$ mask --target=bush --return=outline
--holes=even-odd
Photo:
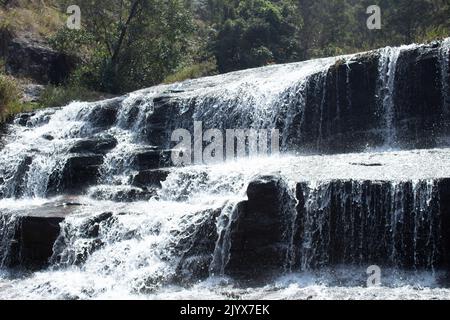
[[[68,104],[73,101],[89,101],[98,100],[106,97],[96,92],[91,91],[83,87],[79,86],[72,86],[47,86],[43,92],[40,98],[40,105],[43,107],[57,107],[64,106]]]
[[[20,112],[21,107],[20,98],[20,90],[18,85],[14,78],[6,75],[0,74],[0,120],[3,121],[11,114],[18,112]]]
[[[173,74],[166,77],[163,82],[169,84],[167,83],[171,83],[183,81],[189,79],[193,79],[201,77],[213,75],[217,74],[217,66],[215,60],[209,60],[204,62],[195,64],[188,66],[182,68]]]

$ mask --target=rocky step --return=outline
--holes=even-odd
[[[75,142],[69,151],[71,153],[80,154],[105,154],[117,146],[117,139],[110,135],[102,134],[104,135],[99,135],[95,137],[85,139],[81,139]]]
[[[155,188],[161,188],[161,182],[165,181],[170,172],[170,169],[152,169],[148,170],[144,170],[139,172],[131,177],[131,185],[142,188],[154,187]]]
[[[99,183],[99,179],[107,150],[114,147],[117,141],[113,138],[108,136],[100,140],[97,138],[80,140],[75,143],[71,150],[78,153],[73,153],[66,159],[63,168],[52,173],[49,179],[47,190],[47,196],[51,196],[61,194],[71,194],[73,195],[85,193],[88,188],[94,186]],[[169,167],[171,150],[161,150],[150,147],[136,150],[128,157],[130,157],[128,170],[136,170],[138,173],[130,177],[131,183],[134,187],[138,187],[144,191],[148,189],[161,187],[160,182],[166,179],[169,172],[168,170],[159,168]],[[31,163],[32,159],[24,160],[24,169],[19,171],[21,177],[25,175]],[[20,194],[22,185],[18,184],[15,194]],[[20,180],[20,176],[16,179]]]
[[[104,160],[102,155],[89,154],[85,155],[74,155],[68,158],[67,159],[62,169],[54,172],[50,176],[47,188],[47,195],[50,196],[60,194],[81,194],[89,186],[95,185],[97,183],[99,175],[99,171]]]
[[[53,246],[60,233],[60,223],[64,221],[65,217],[74,212],[81,204],[68,198],[57,202],[50,202],[39,206],[31,207],[25,210],[9,210],[6,212],[0,212],[0,225],[2,232],[0,235],[0,267],[27,269],[28,270],[38,270],[47,267],[49,263],[49,259],[53,253]]]
[[[359,180],[333,180],[311,185],[305,181],[297,183],[294,194],[280,176],[263,176],[250,183],[247,189],[248,200],[238,204],[231,218],[233,222],[217,238],[216,219],[209,221],[199,228],[197,241],[202,249],[194,247],[183,256],[179,266],[181,275],[186,275],[181,281],[213,274],[223,274],[247,281],[261,281],[288,272],[305,271],[342,265],[397,267],[408,270],[450,270],[450,178],[404,182]],[[211,264],[208,275],[203,268],[198,269],[191,267],[205,265],[205,259],[211,263],[214,259],[223,263]],[[218,251],[216,245],[223,246]]]
[[[189,231],[189,237],[174,245],[174,250],[180,255],[177,280],[186,284],[213,275],[225,274],[237,279],[259,282],[283,273],[318,269],[340,265],[370,266],[374,264],[385,267],[420,270],[450,270],[450,178],[409,181],[391,181],[338,179],[320,182],[298,182],[294,189],[280,175],[259,176],[247,186],[247,200],[238,203],[231,217],[229,227],[217,232],[218,219],[226,219],[220,210],[211,210],[206,219]],[[35,269],[44,267],[53,253],[53,247],[60,231],[60,222],[78,206],[74,205],[49,205],[21,212],[2,212],[2,222],[9,217],[18,217],[15,223],[2,228],[2,263],[6,266],[18,266]],[[102,246],[95,234],[97,215],[92,215],[86,228],[94,230],[86,233],[86,239],[90,239],[93,244],[89,251],[73,259],[81,261],[88,255]],[[114,215],[105,212],[106,219],[113,219]]]
[[[146,201],[151,199],[157,197],[157,188],[142,188],[130,186],[124,186],[120,185],[116,186],[104,185],[99,185],[89,189],[88,194],[91,198],[98,200],[103,200],[119,202],[125,202]]]

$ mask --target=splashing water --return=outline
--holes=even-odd
[[[67,198],[47,199],[64,179],[63,173],[69,158],[81,155],[69,150],[85,139],[112,137],[115,145],[101,156],[98,181],[70,201],[77,204],[61,224],[48,269],[23,277],[0,272],[0,297],[86,299],[109,298],[231,298],[318,298],[429,297],[446,298],[450,292],[426,281],[440,272],[434,266],[442,259],[441,218],[437,203],[437,180],[448,176],[450,149],[417,150],[327,155],[287,155],[235,160],[216,165],[166,169],[167,176],[155,190],[147,186],[136,186],[132,180],[140,173],[155,170],[151,165],[143,168],[136,165],[136,155],[171,149],[170,134],[174,128],[191,128],[193,121],[203,121],[205,128],[281,128],[281,143],[288,150],[290,140],[298,140],[308,133],[300,131],[307,119],[308,89],[317,101],[318,128],[317,145],[325,139],[327,98],[333,92],[327,91],[329,68],[341,59],[346,63],[356,56],[345,56],[243,71],[141,90],[123,97],[96,103],[75,102],[61,109],[43,110],[16,120],[9,128],[5,146],[0,156],[0,266],[7,265],[18,222],[25,211],[30,214]],[[245,288],[227,277],[227,266],[230,260],[233,228],[239,217],[237,206],[247,200],[246,191],[250,182],[262,175],[273,175],[282,179],[291,202],[283,202],[283,239],[287,248],[282,267],[284,275],[261,287]],[[397,63],[402,52],[415,46],[381,49],[379,64],[379,96],[386,128],[385,147],[396,146],[395,93]],[[396,277],[387,280],[383,288],[362,289],[363,282],[359,276],[346,276],[342,273],[360,274],[366,263],[379,259],[381,251],[388,271],[401,273],[404,265],[417,269],[404,276],[408,281],[395,282]],[[126,202],[111,201],[115,195],[148,188],[149,198]],[[186,286],[179,276],[190,272],[191,264],[204,267],[205,277]],[[348,63],[345,82],[348,107],[352,106],[351,73]],[[442,62],[448,55],[448,39],[441,49]],[[340,120],[343,106],[337,97],[336,116]],[[442,63],[442,78],[448,74],[448,64]],[[447,83],[443,81],[444,104],[448,95]],[[170,107],[169,118],[159,110]],[[344,272],[330,266],[343,265]]]

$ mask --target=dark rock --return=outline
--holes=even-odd
[[[101,223],[109,221],[113,218],[113,214],[110,212],[107,212],[103,213],[88,219],[87,220],[80,229],[81,230],[83,231],[81,235],[85,238],[94,238],[98,237],[99,233],[99,228]]]
[[[29,269],[39,269],[48,265],[48,261],[53,252],[53,245],[59,234],[60,228],[59,224],[65,219],[58,217],[22,217],[17,232],[16,245],[20,254],[20,266]]]
[[[112,149],[116,147],[117,141],[113,136],[109,135],[101,135],[99,136],[85,139],[77,141],[69,150],[70,153],[78,153],[99,154],[105,154]]]
[[[380,163],[349,163],[354,166],[358,166],[375,167],[379,167],[384,165]]]
[[[51,195],[63,193],[74,194],[79,194],[83,192],[86,187],[93,185],[97,182],[99,170],[103,162],[103,156],[99,155],[78,155],[67,159],[66,163],[61,171],[55,172],[50,176],[46,194]]]
[[[41,84],[60,84],[66,81],[78,62],[76,58],[53,50],[46,45],[30,39],[22,38],[16,38],[9,41],[5,55],[5,66],[7,73],[16,76],[28,78],[32,79]]]
[[[152,187],[161,188],[161,182],[165,181],[170,172],[169,170],[160,169],[156,169],[154,170],[147,170],[141,171],[132,178],[132,182],[131,182],[133,186],[142,187]]]
[[[153,100],[154,108],[152,113],[146,118],[144,135],[148,144],[156,146],[160,148],[170,148],[171,132],[177,128],[187,128],[180,118],[180,101],[170,96],[163,95],[154,98]],[[193,126],[191,117],[188,125]]]
[[[104,129],[108,128],[115,124],[118,110],[120,106],[122,99],[118,98],[119,99],[111,99],[103,102],[93,107],[91,112],[89,113],[88,118],[89,123],[94,127],[98,127]]]
[[[395,95],[395,117],[396,137],[400,146],[410,148],[432,148],[438,146],[439,137],[444,137],[450,135],[450,130],[448,123],[450,119],[445,116],[445,111],[442,105],[442,97],[440,75],[441,70],[439,49],[432,46],[422,46],[416,49],[404,51],[399,57],[397,65]]]
[[[133,155],[132,165],[136,170],[141,171],[161,168],[162,167],[166,167],[170,165],[171,150],[158,150],[152,147],[153,148],[149,148],[136,151]]]
[[[25,190],[23,189],[26,176],[27,173],[33,160],[31,156],[25,156],[21,161],[14,175],[13,179],[15,188],[14,189],[14,194],[12,194],[16,197],[21,197],[23,194]]]
[[[247,189],[248,201],[241,202],[238,206],[237,211],[231,226],[229,261],[225,268],[225,273],[237,278],[249,280],[262,280],[284,271],[289,255],[289,250],[287,238],[292,233],[290,229],[292,225],[293,212],[287,208],[293,206],[293,200],[288,192],[288,187],[280,177],[269,176],[260,178],[250,183]]]
[[[48,134],[45,134],[41,137],[44,139],[50,141],[54,140],[54,137],[53,136]]]
[[[99,188],[90,194],[92,198],[100,200],[108,200],[118,202],[123,202],[146,201],[157,196],[156,188],[142,188],[123,186],[125,187],[117,186],[113,187],[115,188],[109,188],[105,190]]]
[[[30,84],[22,86],[23,94],[21,101],[25,103],[36,102],[40,100],[42,94],[45,89],[46,88],[42,85],[34,84]]]
[[[439,191],[439,202],[440,214],[442,221],[442,235],[444,264],[446,269],[448,270],[449,279],[450,281],[450,178],[446,178],[439,181],[438,185]]]
[[[441,220],[444,213],[438,199],[445,195],[442,190],[432,189],[428,181],[416,182],[414,186],[411,181],[395,183],[388,181],[367,181],[335,180],[321,184],[313,189],[302,183],[297,185],[297,218],[295,223],[294,254],[297,264],[295,268],[305,268],[313,269],[341,265],[375,265],[408,269],[423,269],[442,268],[444,264],[444,250],[448,245],[441,241],[441,236],[447,231],[438,231],[449,227]]]
[[[184,284],[193,283],[208,278],[209,274],[209,268],[212,261],[215,247],[218,236],[216,226],[216,221],[221,212],[221,209],[216,210],[209,210],[207,213],[207,218],[200,224],[193,226],[194,230],[189,230],[193,235],[184,239],[173,249],[183,253],[177,267],[176,278],[175,280]]]
[[[304,91],[306,102],[304,107],[296,104],[302,103],[302,99],[290,99],[289,104],[293,104],[285,111],[290,113],[294,110],[304,110],[300,112],[294,112],[292,128],[284,129],[284,125],[281,120],[277,127],[288,131],[289,138],[286,145],[282,148],[292,148],[310,152],[322,152],[327,153],[357,151],[362,151],[368,146],[378,146],[384,141],[378,127],[380,120],[377,112],[378,108],[376,96],[378,75],[378,54],[372,53],[357,57],[346,63],[338,63],[329,69],[326,74],[319,73],[310,77]]]
[[[21,268],[31,270],[36,270],[44,268],[48,266],[49,260],[53,253],[53,246],[60,233],[60,223],[64,221],[65,217],[73,212],[73,207],[60,207],[57,203],[50,202],[39,207],[0,213],[0,253],[0,266],[11,268]]]
[[[22,126],[27,126],[28,120],[36,114],[34,113],[25,113],[23,114],[19,114],[16,119],[16,123]]]

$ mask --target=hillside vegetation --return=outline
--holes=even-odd
[[[442,0],[197,0],[35,0],[2,0],[0,6],[0,29],[19,37],[30,37],[43,41],[56,51],[76,56],[79,63],[68,79],[46,91],[46,102],[52,105],[66,102],[66,100],[94,96],[89,92],[102,92],[112,94],[119,94],[165,82],[171,82],[264,65],[305,60],[312,58],[357,52],[385,46],[417,42],[424,42],[450,36],[450,2]],[[380,5],[382,26],[380,30],[368,30],[366,23],[369,16],[365,11],[372,4]],[[81,29],[72,31],[65,25],[69,15],[65,12],[70,5],[78,5],[81,10]]]

